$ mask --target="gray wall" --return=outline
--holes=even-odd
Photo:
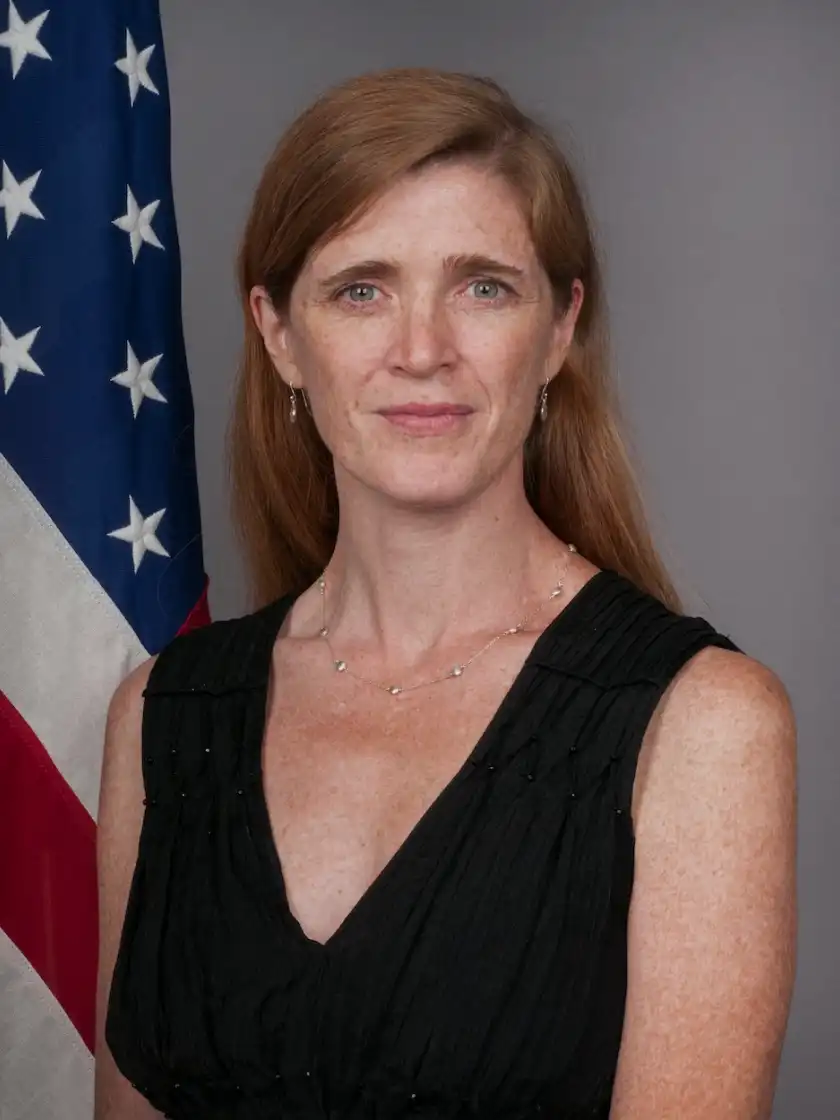
[[[278,134],[325,85],[367,69],[410,63],[480,71],[502,80],[525,106],[542,113],[568,142],[583,174],[606,258],[617,375],[659,545],[687,602],[781,675],[792,695],[800,726],[800,955],[798,979],[774,1116],[778,1120],[837,1116],[840,1097],[838,1007],[840,999],[837,807],[840,791],[835,712],[840,690],[838,662],[840,522],[838,487],[840,224],[840,4],[828,0],[742,1],[638,0],[566,5],[541,0],[399,3],[383,0],[310,0],[302,4],[262,0],[163,0],[173,108],[174,179],[184,262],[185,323],[196,404],[197,446],[211,602],[216,618],[244,610],[243,576],[229,529],[222,447],[240,328],[231,270],[235,246],[256,178]]]

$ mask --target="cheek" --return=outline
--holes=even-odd
[[[489,399],[488,403],[515,409],[521,402],[530,401],[536,391],[540,355],[534,343],[534,332],[524,329],[472,332],[465,339],[462,352]]]
[[[345,411],[357,401],[365,378],[365,372],[375,367],[375,348],[361,338],[358,331],[345,329],[322,330],[317,337],[309,338],[301,352],[300,365],[306,381],[312,390],[312,394],[332,413]]]

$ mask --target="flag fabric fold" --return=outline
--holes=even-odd
[[[158,0],[97,0],[49,7],[44,0],[0,0],[0,793],[0,1116],[5,1120],[89,1120],[92,1110],[96,935],[95,821],[107,701],[120,679],[182,630],[208,621],[193,431],[193,405],[182,330],[180,257],[171,182],[169,97]]]

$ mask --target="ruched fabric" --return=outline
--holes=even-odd
[[[739,648],[702,618],[678,616],[613,570],[598,571],[544,631],[469,757],[325,946],[308,938],[289,909],[261,783],[261,754],[272,646],[293,597],[287,596],[260,611],[177,637],[159,657],[148,680],[143,711],[144,822],[109,1003],[105,1037],[120,1069],[164,1115],[179,1120],[454,1120],[607,1119],[624,1018],[628,912],[633,883],[634,843],[630,806],[639,747],[656,705],[679,668],[704,647]]]

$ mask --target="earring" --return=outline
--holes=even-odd
[[[540,394],[539,411],[540,421],[545,422],[548,415],[547,396],[549,381],[547,380],[543,386]]]
[[[297,407],[295,387],[290,385],[289,389],[290,391],[290,410],[289,415],[291,423],[295,423],[297,418]]]

